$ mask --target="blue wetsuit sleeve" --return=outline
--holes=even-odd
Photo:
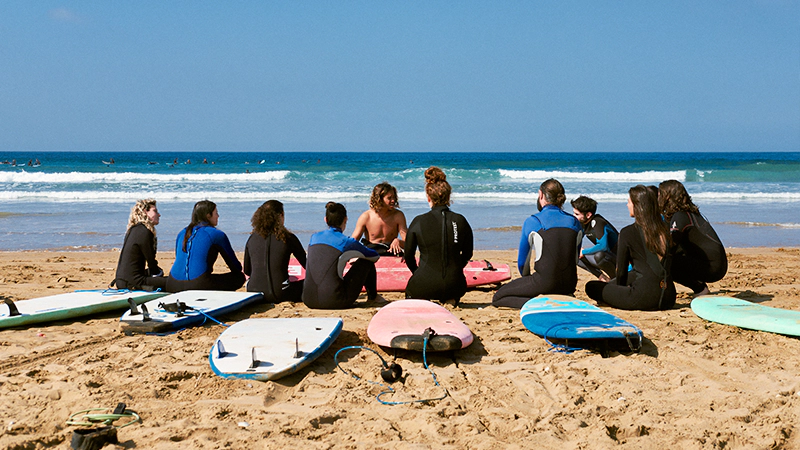
[[[587,249],[583,250],[582,254],[585,255],[593,254],[598,252],[605,251],[607,252],[610,251],[609,238],[611,231],[609,227],[605,226],[603,229],[603,236],[599,239],[597,241],[595,245]]]
[[[344,244],[343,252],[350,250],[354,250],[362,253],[366,257],[374,257],[379,255],[376,251],[369,248],[360,243],[351,237],[347,237]]]
[[[235,254],[235,253],[226,234],[218,229],[219,233],[215,233],[214,244],[219,246],[221,255],[229,268],[233,272],[242,272],[242,266]]]

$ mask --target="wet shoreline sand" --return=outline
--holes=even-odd
[[[458,307],[450,309],[472,329],[476,340],[469,348],[452,353],[429,354],[428,361],[448,395],[444,400],[388,407],[375,401],[382,388],[343,374],[333,362],[334,352],[347,345],[365,345],[390,359],[394,356],[408,375],[390,400],[438,397],[442,393],[423,366],[421,354],[410,352],[387,353],[367,340],[366,326],[380,303],[364,304],[363,295],[356,308],[342,311],[314,311],[301,304],[255,305],[222,319],[229,323],[251,317],[343,317],[345,329],[332,347],[306,369],[278,381],[265,383],[217,378],[208,367],[207,354],[224,327],[208,324],[166,336],[126,336],[117,329],[120,312],[23,328],[0,330],[0,448],[68,448],[73,428],[64,424],[70,414],[83,409],[114,406],[120,401],[141,415],[144,422],[118,430],[120,445],[105,448],[191,449],[222,448],[281,448],[296,444],[309,448],[705,448],[800,448],[800,339],[706,322],[691,313],[689,291],[681,287],[675,309],[657,312],[607,310],[639,326],[646,336],[642,353],[607,357],[586,350],[570,354],[551,352],[547,343],[521,327],[518,311],[491,307],[492,288],[470,291]],[[0,252],[0,295],[16,300],[103,286],[113,278],[119,252]],[[712,291],[776,307],[800,310],[800,248],[745,248],[729,249],[730,269],[725,279],[711,285]],[[349,352],[341,364],[365,379],[379,381],[379,362],[375,354]],[[515,265],[516,251],[477,251],[475,258]],[[591,276],[581,270],[576,297],[587,300],[582,287]],[[166,253],[158,255],[162,268],[172,265]],[[400,292],[382,295],[388,301],[401,299]]]

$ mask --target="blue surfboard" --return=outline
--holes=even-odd
[[[520,310],[521,321],[526,328],[535,334],[544,338],[550,343],[550,339],[567,340],[567,346],[574,346],[581,347],[582,342],[602,340],[626,340],[631,351],[640,351],[643,336],[641,330],[634,325],[593,305],[570,296],[556,295],[544,295],[529,300]]]

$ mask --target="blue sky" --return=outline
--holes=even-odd
[[[198,1],[65,1],[0,1],[0,151],[92,150],[367,151],[800,151],[800,3],[796,1],[505,1],[501,2],[259,1],[202,2]]]

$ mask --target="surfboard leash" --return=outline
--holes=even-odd
[[[388,401],[381,398],[383,395],[392,394],[396,392],[391,386],[378,382],[361,378],[353,373],[346,370],[341,366],[338,360],[338,356],[342,351],[355,349],[360,350],[367,350],[377,355],[380,360],[382,365],[381,376],[386,382],[390,383],[400,379],[402,373],[402,369],[397,363],[388,364],[386,361],[378,352],[371,348],[363,346],[347,346],[337,351],[334,358],[337,367],[344,373],[358,380],[362,380],[382,387],[386,389],[377,395],[376,398],[381,404],[388,405],[396,405],[418,403],[441,400],[448,396],[448,392],[445,388],[441,386],[434,372],[429,366],[427,362],[427,344],[433,330],[429,328],[423,334],[424,344],[422,353],[424,366],[431,374],[436,386],[442,387],[444,393],[441,397],[404,401]]]

